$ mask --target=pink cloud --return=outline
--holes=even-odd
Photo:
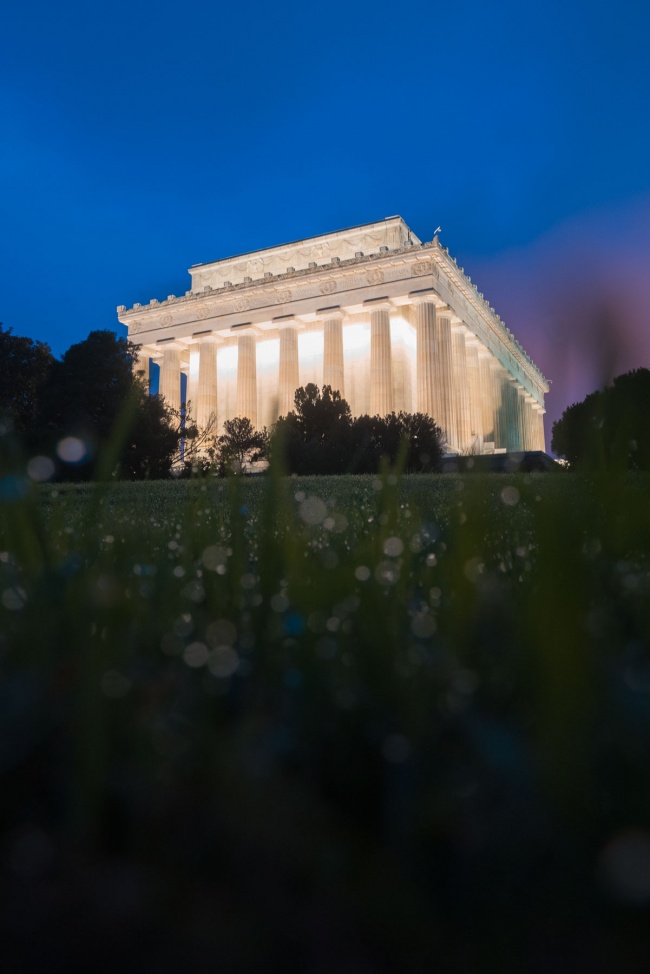
[[[617,375],[638,367],[650,367],[650,196],[614,209],[583,215],[558,226],[525,247],[509,250],[489,259],[471,261],[473,277],[552,384],[547,399],[547,446],[550,450],[551,426],[564,409]]]

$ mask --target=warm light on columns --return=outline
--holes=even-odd
[[[279,327],[280,332],[279,353],[279,373],[278,408],[280,416],[286,416],[294,407],[295,392],[299,387],[299,371],[298,338],[297,331],[299,327],[297,321],[283,322]]]
[[[544,415],[546,411],[539,403],[535,404],[536,435],[537,449],[545,452],[545,440],[544,419]]]
[[[371,334],[370,351],[370,414],[384,416],[392,412],[393,408],[391,347],[390,332],[390,315],[391,305],[387,302],[373,302],[368,304],[370,311]]]
[[[256,358],[256,334],[251,330],[238,334],[237,394],[237,416],[248,418],[254,427],[257,427],[257,381]]]
[[[434,380],[436,307],[431,297],[411,298],[416,307],[416,375],[417,391],[416,395],[417,411],[431,416],[439,424],[439,420],[434,413]]]
[[[210,423],[211,417],[216,416],[217,406],[217,380],[216,357],[216,344],[210,339],[199,341],[199,358],[196,411],[196,420],[199,427],[204,428]]]
[[[496,434],[495,429],[495,413],[494,386],[492,372],[493,357],[482,345],[479,349],[479,375],[481,419],[481,428],[484,442],[495,443]]]
[[[328,314],[323,323],[324,347],[323,364],[323,386],[330,385],[333,391],[338,390],[343,398],[345,394],[344,385],[343,328],[342,324],[344,316],[342,312]]]
[[[456,446],[455,439],[456,430],[452,354],[451,318],[453,313],[449,308],[437,309],[435,321],[434,382],[434,401],[433,418],[447,435],[447,441],[450,446]]]
[[[467,382],[470,419],[471,448],[472,452],[481,452],[484,438],[483,418],[481,406],[481,394],[479,348],[479,341],[473,336],[467,336],[466,343]]]
[[[456,441],[459,450],[467,452],[472,448],[474,437],[478,432],[470,414],[470,396],[474,394],[471,372],[478,365],[476,350],[466,346],[465,330],[461,325],[452,329],[452,351],[456,423]]]
[[[507,384],[507,373],[503,366],[495,359],[491,368],[493,379],[493,387],[495,418],[495,447],[501,449],[508,449],[507,400],[508,393]]]
[[[168,347],[164,349],[161,363],[160,374],[159,392],[164,398],[169,406],[178,411],[180,410],[181,403],[180,364],[180,350]]]

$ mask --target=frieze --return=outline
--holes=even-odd
[[[275,297],[277,303],[289,303],[292,299],[292,291],[289,289],[282,289],[276,292]]]
[[[199,305],[196,307],[195,314],[196,318],[202,320],[211,317],[213,313],[211,311],[207,306],[203,305]]]
[[[432,273],[433,269],[432,262],[418,261],[413,264],[411,270],[412,276],[419,277]]]
[[[376,270],[369,271],[366,277],[367,282],[369,285],[373,285],[380,284],[384,282],[384,275],[381,270],[375,269]]]
[[[173,318],[171,314],[166,314],[160,317],[160,327],[170,327],[173,323]]]
[[[320,293],[324,295],[333,293],[337,290],[337,286],[335,281],[324,281],[320,286]]]
[[[249,309],[250,302],[247,298],[241,297],[236,299],[234,303],[234,311],[238,313]]]

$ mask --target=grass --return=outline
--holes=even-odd
[[[647,954],[650,893],[650,573],[650,479],[644,476],[600,479],[568,475],[396,476],[356,477],[33,487],[0,503],[0,609],[2,830],[6,877],[5,943],[38,969],[39,937],[72,966],[76,952],[93,968],[266,970],[451,971],[637,970]],[[93,944],[79,944],[79,927],[93,931]]]

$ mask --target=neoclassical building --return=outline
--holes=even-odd
[[[398,216],[376,222],[189,268],[193,286],[183,295],[117,309],[119,321],[128,328],[128,337],[139,346],[140,362],[150,375],[152,361],[160,365],[159,390],[177,409],[181,401],[181,373],[185,374],[193,416],[204,425],[214,413],[220,426],[234,416],[247,416],[256,427],[267,426],[292,408],[295,389],[310,382],[340,390],[354,415],[420,411],[430,414],[445,432],[449,450],[464,453],[544,449],[544,398],[548,382],[507,327],[437,238],[423,244]]]

